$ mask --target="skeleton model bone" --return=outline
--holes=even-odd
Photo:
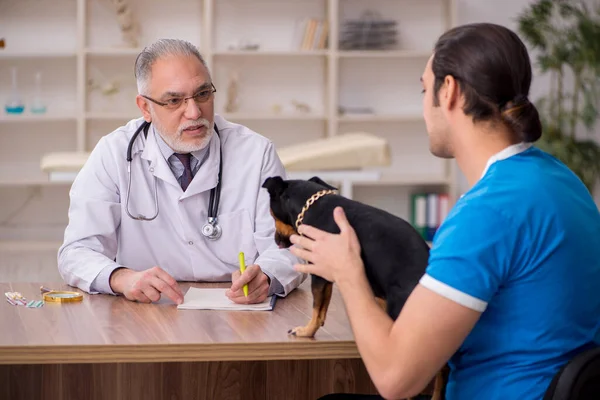
[[[138,23],[134,17],[131,7],[128,0],[110,0],[111,3],[116,13],[117,21],[120,27],[123,39],[126,44],[132,47],[137,47],[139,43],[139,38],[140,28]]]

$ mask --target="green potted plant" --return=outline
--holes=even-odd
[[[550,73],[550,86],[547,94],[535,102],[541,117],[544,131],[541,139],[537,142],[537,146],[558,158],[577,174],[591,193],[600,176],[600,145],[591,137],[599,117],[600,83],[600,3],[583,0],[536,0],[518,16],[518,30],[520,34],[537,55],[537,64],[542,74]],[[576,130],[584,126],[588,132],[584,139],[576,137]]]

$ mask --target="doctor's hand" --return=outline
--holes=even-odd
[[[180,305],[183,301],[183,294],[176,280],[158,266],[156,266],[150,269],[142,271],[135,271],[125,268],[121,268],[114,271],[110,278],[110,286],[115,293],[123,294],[128,300],[146,303],[150,303],[160,300],[161,295],[165,295],[175,303]]]
[[[236,303],[243,304],[248,304],[259,303],[265,300],[268,295],[270,284],[268,276],[261,270],[260,266],[253,264],[255,265],[248,266],[243,274],[240,274],[240,271],[235,271],[232,275],[232,286],[226,292],[227,297]],[[248,297],[244,296],[243,288],[244,284],[248,284]]]

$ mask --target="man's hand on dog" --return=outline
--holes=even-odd
[[[177,304],[182,304],[184,296],[176,280],[158,266],[156,266],[150,269],[142,271],[136,271],[126,268],[119,268],[112,273],[109,283],[114,292],[122,294],[129,300],[145,303],[157,302],[163,294]]]
[[[247,267],[244,273],[240,275],[240,271],[235,271],[232,275],[232,286],[226,292],[227,297],[236,303],[243,304],[248,304],[259,303],[263,301],[267,298],[270,284],[268,276],[261,270],[260,266],[255,264]],[[244,296],[243,288],[244,284],[248,284],[248,297]]]
[[[337,206],[334,211],[334,219],[340,230],[340,234],[332,234],[304,224],[299,227],[299,233],[305,236],[294,235],[290,237],[291,242],[296,245],[290,248],[291,252],[298,257],[309,262],[311,264],[296,264],[295,269],[300,272],[317,275],[331,282],[338,282],[348,279],[352,279],[358,274],[364,273],[364,266],[360,254],[361,248],[355,231],[348,221],[342,208]]]

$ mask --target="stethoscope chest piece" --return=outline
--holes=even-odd
[[[222,230],[220,226],[220,225],[217,224],[216,218],[209,218],[209,221],[203,225],[202,230],[202,234],[207,238],[210,240],[215,240],[220,238],[222,234]]]

